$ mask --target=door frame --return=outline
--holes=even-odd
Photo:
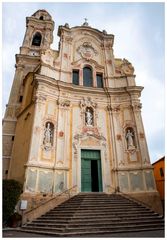
[[[82,146],[81,145],[78,149],[78,160],[77,169],[78,167],[77,176],[77,184],[79,192],[81,192],[81,150],[98,150],[100,151],[101,163],[101,177],[102,179],[101,178],[102,184],[102,192],[106,191],[105,190],[105,170],[104,172],[105,166],[104,167],[105,163],[105,157],[103,148],[99,146],[99,147]]]

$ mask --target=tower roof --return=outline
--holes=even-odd
[[[40,9],[42,10],[38,10],[31,16],[34,17],[38,19],[41,19],[39,18],[43,17],[43,20],[52,20],[52,18],[50,14],[44,9]]]

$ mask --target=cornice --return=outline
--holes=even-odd
[[[38,84],[43,83],[46,85],[59,88],[60,89],[68,90],[72,92],[91,94],[101,94],[106,95],[106,90],[109,94],[116,95],[114,94],[125,93],[133,93],[135,92],[140,93],[143,89],[143,87],[139,86],[124,87],[116,88],[111,88],[107,87],[103,88],[90,87],[86,87],[72,84],[73,83],[66,83],[59,80],[56,80],[53,78],[38,74],[35,74],[35,78]]]
[[[84,31],[86,31],[94,33],[99,36],[103,39],[110,39],[114,40],[114,36],[113,34],[109,34],[105,33],[104,32],[97,29],[93,28],[89,26],[77,26],[70,28],[68,28],[64,26],[60,25],[58,28],[58,32],[57,35],[60,36],[61,36],[62,31],[70,32],[74,32],[79,30]]]
[[[37,163],[28,163],[23,166],[27,167],[36,168],[40,168],[46,170],[46,169],[51,170],[60,170],[69,171],[69,167],[54,167],[50,166]]]

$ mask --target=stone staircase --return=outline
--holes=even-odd
[[[35,233],[46,234],[50,236],[65,237],[79,237],[94,236],[96,237],[114,233],[137,232],[141,231],[162,230],[164,229],[164,221],[163,217],[142,205],[138,203],[128,199],[119,194],[91,193],[80,193],[60,205],[39,218],[28,224],[22,227],[22,231],[30,232]]]

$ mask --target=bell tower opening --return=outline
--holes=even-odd
[[[42,37],[40,33],[38,32],[36,32],[33,38],[32,43],[33,46],[40,46],[41,44]]]

